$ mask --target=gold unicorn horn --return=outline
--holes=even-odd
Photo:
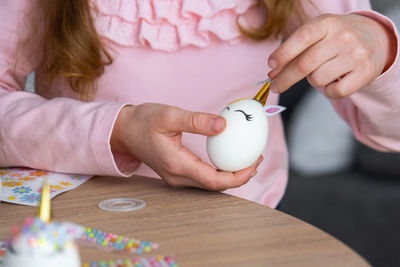
[[[266,80],[266,81],[263,86],[256,95],[253,99],[258,101],[259,102],[264,106],[266,103],[266,101],[270,91],[270,80]]]
[[[50,191],[50,187],[47,178],[45,178],[43,182],[43,184],[41,200],[39,211],[39,216],[42,221],[49,223],[51,218],[51,210]]]

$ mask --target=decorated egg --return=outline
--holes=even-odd
[[[269,82],[267,82],[256,96],[252,99],[244,99],[238,100],[230,104],[221,111],[220,115],[226,119],[226,127],[223,132],[216,136],[207,137],[207,152],[210,159],[216,168],[225,171],[237,171],[248,167],[255,163],[262,153],[266,145],[268,137],[268,116],[274,115],[281,112],[286,108],[279,106],[264,106],[269,90]]]
[[[3,267],[20,267],[24,266],[37,267],[80,267],[81,265],[79,254],[77,248],[73,241],[81,236],[83,231],[82,227],[69,223],[65,223],[51,222],[50,186],[46,178],[42,190],[41,202],[39,212],[39,217],[31,218],[27,218],[21,228],[14,228],[12,235],[6,243],[6,251],[3,263]]]
[[[63,224],[55,222],[49,223],[43,221],[37,217],[35,218],[28,218],[20,229],[14,229],[12,237],[6,243],[6,252],[3,264],[4,267],[19,267],[23,266],[38,267],[81,267],[79,254],[77,249],[72,240],[82,234],[77,232],[80,228],[75,228],[68,224]]]

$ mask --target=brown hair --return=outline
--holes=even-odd
[[[301,12],[302,8],[300,0],[260,0],[258,5],[261,5],[261,8],[265,8],[266,17],[263,24],[257,28],[253,29],[249,29],[242,27],[239,22],[238,25],[242,34],[252,39],[257,40],[262,40],[271,36],[276,37],[285,32],[288,23],[291,18],[293,13],[296,13],[297,17],[301,19],[302,15]]]
[[[40,43],[43,55],[41,67],[45,75],[46,81],[49,83],[56,78],[64,77],[75,92],[80,93],[81,99],[86,98],[94,91],[96,81],[104,72],[105,66],[112,63],[112,58],[98,36],[91,14],[89,0],[36,0],[33,6],[35,10],[31,12],[34,25],[38,25],[34,29],[33,34],[38,34],[41,38],[42,42]],[[34,36],[30,36],[27,40],[31,40]]]
[[[64,77],[74,91],[80,93],[81,97],[88,98],[91,93],[94,92],[96,80],[104,73],[105,66],[112,63],[112,58],[99,37],[95,27],[91,13],[91,7],[88,0],[36,0],[34,6],[36,12],[30,12],[35,15],[32,16],[34,28],[40,31],[43,58],[41,67],[45,74],[46,79],[49,83],[56,78]],[[276,36],[283,32],[293,11],[296,0],[260,0],[260,4],[264,6],[268,14],[264,24],[260,28],[254,29],[244,29],[239,25],[241,32],[248,37],[256,40],[260,40],[272,36]],[[28,40],[39,33],[33,32]]]

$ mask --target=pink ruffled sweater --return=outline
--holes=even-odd
[[[93,12],[97,29],[106,44],[110,47],[114,62],[99,80],[97,93],[93,102],[85,103],[78,101],[79,97],[62,79],[47,87],[43,85],[39,54],[32,49],[16,52],[21,30],[29,27],[24,17],[27,0],[2,0],[0,12],[0,166],[23,166],[60,172],[120,176],[130,176],[134,174],[157,177],[151,169],[126,155],[112,154],[110,147],[110,137],[116,117],[124,105],[157,102],[177,106],[188,110],[217,113],[229,102],[238,98],[254,96],[259,89],[254,83],[265,78],[268,71],[267,58],[281,43],[281,38],[255,42],[241,37],[236,25],[238,15],[251,16],[256,14],[253,0],[211,0],[205,1],[183,0],[92,0],[98,10]],[[371,147],[382,150],[400,150],[400,75],[399,54],[395,63],[371,84],[349,98],[331,102],[336,110],[351,126],[356,137]],[[277,205],[284,193],[287,181],[288,158],[280,116],[270,117],[270,132],[267,147],[263,153],[264,161],[258,169],[258,173],[251,181],[239,188],[226,190],[231,194],[273,207]],[[314,0],[318,10],[310,6],[305,7],[310,18],[326,12],[335,13],[357,12],[386,24],[398,38],[396,29],[389,19],[370,10],[369,2],[365,0]],[[204,136],[184,134],[183,141],[185,145],[207,162]],[[36,94],[22,91],[27,75],[36,69]],[[267,104],[277,104],[278,95],[271,94]],[[13,72],[17,56],[16,73]]]

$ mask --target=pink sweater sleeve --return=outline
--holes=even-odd
[[[25,11],[25,3],[30,1],[18,0],[3,0],[0,12],[0,149],[0,166],[23,166],[60,172],[70,173],[127,176],[138,166],[139,162],[123,156],[114,158],[110,146],[110,136],[118,113],[125,104],[113,102],[102,102],[84,103],[76,100],[65,98],[57,98],[49,100],[32,93],[22,91],[27,76],[36,66],[40,59],[30,56],[25,48],[22,52],[18,42],[20,37],[19,33],[26,25],[21,19]]]
[[[400,74],[399,35],[393,23],[387,18],[375,12],[369,11],[358,11],[357,14],[367,16],[376,20],[387,26],[396,37],[397,45],[397,52],[395,61],[389,69],[378,77],[370,84],[366,86],[348,98],[340,101],[332,101],[333,106],[342,117],[351,125],[353,133],[358,140],[376,149],[384,151],[400,151]]]
[[[354,13],[372,18],[387,26],[396,38],[397,42],[397,52],[396,59],[392,66],[384,73],[379,76],[370,84],[361,89],[356,93],[345,99],[331,101],[332,105],[340,116],[351,126],[354,136],[361,142],[373,148],[383,151],[400,151],[400,67],[399,44],[399,36],[395,26],[389,18],[370,10],[370,4],[368,0],[342,0],[338,1],[322,0],[318,0],[314,2],[318,8],[308,6],[306,9],[311,17],[324,13]]]

